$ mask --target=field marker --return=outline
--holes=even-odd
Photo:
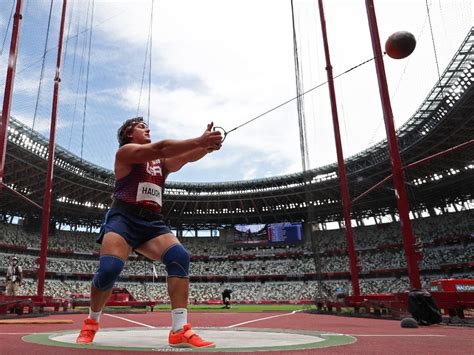
[[[155,329],[155,327],[153,326],[138,322],[122,317],[114,315],[104,313],[105,316],[107,316],[120,319],[126,321],[139,325],[153,329]]]
[[[25,332],[23,333],[0,333],[0,335],[17,335],[32,334],[37,334],[33,332]]]
[[[292,315],[298,312],[300,312],[303,310],[296,310],[289,313],[281,314],[257,319],[244,322],[232,325],[225,327],[226,328],[233,328],[242,325],[257,322],[264,320],[275,318],[279,317]]]

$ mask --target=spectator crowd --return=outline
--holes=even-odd
[[[239,302],[252,302],[265,300],[278,301],[294,301],[311,299],[324,291],[334,293],[337,288],[342,288],[345,293],[351,294],[351,284],[346,277],[334,277],[322,283],[310,280],[304,274],[331,273],[347,273],[349,269],[344,230],[315,231],[313,238],[317,238],[317,243],[309,241],[302,245],[288,246],[263,246],[247,248],[240,246],[220,244],[218,238],[183,238],[182,242],[194,257],[190,271],[190,276],[199,276],[201,280],[213,276],[224,276],[236,279],[247,276],[279,275],[296,281],[274,281],[248,282],[211,282],[191,282],[190,300],[200,302],[219,299],[223,288],[233,289],[232,300]],[[419,263],[425,288],[431,280],[447,277],[441,265],[474,263],[474,213],[470,210],[461,212],[414,220],[413,227],[422,257]],[[94,234],[87,233],[59,231],[49,238],[46,270],[55,273],[56,277],[46,279],[45,294],[57,297],[67,297],[75,293],[89,293],[89,281],[76,281],[78,274],[93,274],[98,266],[98,258],[94,254],[98,252]],[[354,237],[359,264],[363,275],[378,270],[407,269],[398,222],[380,225],[354,227]],[[0,274],[5,275],[10,260],[15,255],[24,272],[38,270],[40,239],[37,233],[28,233],[19,225],[0,224]],[[410,285],[406,277],[391,277],[381,278],[376,275],[360,278],[361,293],[395,292],[407,289]],[[116,286],[126,288],[138,299],[153,299],[168,301],[165,282],[121,282]],[[123,276],[164,276],[165,270],[161,263],[134,256],[127,263],[123,272]],[[36,293],[37,281],[25,276],[20,293],[26,295]],[[455,277],[473,277],[462,270]],[[321,266],[320,270],[315,270],[316,259]]]

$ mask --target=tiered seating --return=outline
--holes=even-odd
[[[309,299],[318,293],[318,283],[313,280],[316,273],[315,262],[310,241],[303,245],[278,247],[274,246],[263,246],[247,248],[219,244],[219,238],[183,238],[182,242],[195,258],[191,264],[190,275],[204,282],[191,284],[190,301],[203,302],[220,299],[223,288],[234,289],[233,300],[240,302],[299,300]],[[450,214],[413,221],[414,233],[421,242],[420,247],[423,257],[419,264],[425,286],[432,279],[445,277],[450,265],[462,265],[453,271],[459,276],[473,277],[471,273],[463,271],[463,267],[474,261],[474,211]],[[390,270],[405,270],[406,264],[398,223],[354,228],[354,234],[361,270],[360,285],[362,293],[385,292],[394,292],[406,289],[410,283],[401,273],[396,279]],[[68,232],[61,231],[49,238],[48,249],[47,272],[53,273],[46,280],[45,295],[68,297],[72,293],[88,293],[91,278],[98,266],[96,236],[90,233]],[[13,255],[17,256],[27,276],[22,289],[22,294],[36,294],[37,283],[30,278],[37,273],[40,243],[39,233],[27,233],[21,226],[0,224],[0,272],[5,273],[9,260]],[[348,280],[349,262],[345,250],[345,234],[340,230],[316,232],[322,274],[338,274],[324,281],[325,289],[334,293],[337,286],[350,294],[351,286]],[[153,299],[169,301],[163,278],[166,273],[160,262],[152,262],[134,256],[129,259],[122,274],[125,278],[116,286],[128,288],[137,299]],[[371,272],[387,270],[390,278],[384,278]],[[150,280],[154,266],[159,277],[154,284]],[[148,282],[133,280],[134,276],[146,277]],[[269,275],[280,275],[279,282],[269,279]],[[312,275],[307,282],[301,281],[303,275]],[[89,275],[78,278],[80,273]]]

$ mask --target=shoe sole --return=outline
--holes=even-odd
[[[180,344],[169,344],[170,347],[177,348],[214,348],[215,346],[215,344],[212,344],[204,346],[197,346],[187,343],[182,343]]]

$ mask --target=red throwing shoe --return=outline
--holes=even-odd
[[[79,335],[76,340],[76,343],[83,344],[87,344],[92,343],[96,333],[99,329],[99,323],[96,321],[92,319],[86,319]]]
[[[175,333],[171,330],[169,334],[169,344],[171,347],[182,348],[198,348],[215,347],[215,343],[209,341],[205,341],[194,332],[191,328],[191,324],[185,324],[182,330]]]

